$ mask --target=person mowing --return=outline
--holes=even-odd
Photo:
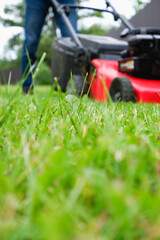
[[[22,74],[29,71],[29,60],[30,62],[33,67],[36,61],[36,53],[39,43],[42,30],[42,29],[44,25],[45,19],[48,13],[49,8],[52,7],[54,15],[54,19],[61,31],[62,38],[63,37],[67,37],[71,36],[62,18],[57,13],[53,8],[50,0],[26,0],[25,22],[24,30],[25,34],[25,38],[24,40],[22,53],[21,64],[21,68]],[[26,94],[33,90],[33,83],[32,74],[28,74],[27,79],[23,82],[22,89],[24,94]],[[75,9],[71,9],[69,16],[68,16],[72,24],[75,31],[77,32],[77,16],[76,11]],[[57,1],[61,4],[75,4],[75,0],[59,0]]]

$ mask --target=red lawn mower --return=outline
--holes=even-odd
[[[108,101],[109,97],[114,101],[151,102],[160,103],[160,28],[135,28],[117,12],[108,0],[106,0],[106,9],[101,9],[68,4],[64,5],[59,4],[56,0],[51,0],[54,7],[61,16],[66,24],[71,35],[69,38],[57,38],[53,45],[52,68],[52,74],[53,78],[57,77],[61,89],[65,92],[66,90],[70,93],[80,94],[83,88],[85,93],[90,87],[90,97],[99,101]],[[123,41],[113,38],[105,36],[97,36],[80,34],[76,34],[67,16],[72,8],[86,9],[109,13],[113,15],[115,21],[120,19],[127,28],[121,32],[121,37],[127,37],[127,41]],[[88,78],[84,89],[84,80],[88,74]],[[72,71],[72,81],[70,76]]]

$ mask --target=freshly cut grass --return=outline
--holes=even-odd
[[[22,96],[21,89],[11,86],[0,87],[0,226],[0,239],[7,240],[65,240],[99,240],[114,239],[118,240],[147,239],[160,239],[160,113],[160,106],[155,104],[109,103],[98,103],[86,97],[80,98],[68,96],[49,87],[37,87],[33,96]]]

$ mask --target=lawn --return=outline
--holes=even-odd
[[[33,96],[23,96],[19,87],[5,86],[0,86],[0,240],[7,240],[119,240],[160,239],[160,114],[160,106],[156,104],[108,103],[98,103],[85,96],[82,99],[65,95],[60,92],[56,93],[52,87],[35,87],[35,92]]]

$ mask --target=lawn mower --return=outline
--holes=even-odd
[[[69,4],[63,5],[58,3],[57,0],[51,0],[53,6],[62,17],[70,33],[71,37],[55,39],[53,46],[52,67],[52,76],[57,78],[60,86],[63,92],[67,91],[70,93],[81,94],[82,89],[84,93],[89,91],[89,95],[90,97],[99,101],[108,101],[110,98],[113,101],[151,102],[160,103],[160,28],[136,28],[128,21],[120,15],[108,0],[105,0],[106,5],[106,9],[101,9]],[[115,21],[120,19],[126,28],[121,32],[121,37],[128,39],[125,41],[120,40],[107,36],[98,36],[75,33],[71,23],[68,18],[68,14],[72,8],[85,9],[109,13],[113,15]]]

